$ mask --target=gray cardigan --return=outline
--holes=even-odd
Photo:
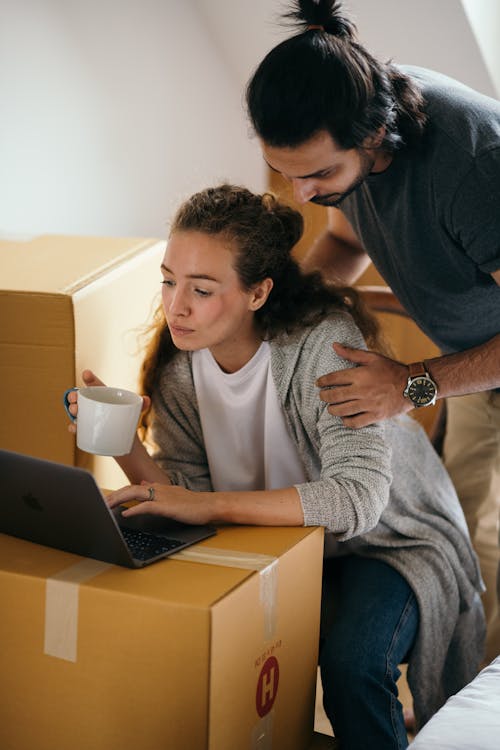
[[[414,420],[406,416],[356,430],[344,427],[340,419],[329,415],[326,404],[319,399],[315,382],[319,375],[352,366],[337,356],[332,347],[333,340],[354,347],[364,347],[362,336],[349,315],[337,313],[316,326],[270,341],[272,372],[291,435],[296,444],[309,482],[298,486],[306,525],[323,525],[345,551],[385,561],[400,572],[414,592],[419,605],[420,625],[407,672],[418,722],[423,725],[444,701],[476,675],[482,654],[484,635],[484,617],[479,595],[483,589],[478,564],[470,542],[463,514],[449,477],[423,430]],[[153,438],[157,448],[153,456],[175,484],[197,491],[212,490],[192,374],[190,353],[178,352],[162,373],[160,391],[154,398]]]

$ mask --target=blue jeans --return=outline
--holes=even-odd
[[[400,675],[398,665],[406,660],[415,640],[419,619],[417,602],[411,589],[403,577],[389,565],[377,560],[352,555],[324,561],[322,621],[319,659],[323,689],[324,708],[342,750],[400,750],[408,745],[401,704],[398,699],[397,681]]]

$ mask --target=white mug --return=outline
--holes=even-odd
[[[64,395],[64,405],[69,416],[77,425],[77,446],[82,450],[89,453],[105,456],[119,456],[127,454],[131,451],[142,407],[143,400],[138,394],[119,388],[103,386],[88,386],[90,387],[68,389]],[[78,391],[78,414],[76,419],[70,414],[67,396],[73,390]]]

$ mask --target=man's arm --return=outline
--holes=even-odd
[[[363,427],[410,410],[413,406],[403,395],[409,372],[407,365],[390,359],[374,352],[353,349],[334,343],[335,351],[347,361],[357,364],[357,367],[324,375],[316,383],[321,389],[320,398],[329,404],[328,412],[341,418],[346,426],[354,428]],[[482,345],[463,351],[426,360],[429,372],[438,387],[438,398],[457,396],[488,390],[500,386],[500,333]]]
[[[327,279],[343,284],[352,285],[369,265],[370,260],[350,224],[340,210],[333,208],[328,208],[328,228],[316,241],[302,262],[303,269],[307,271],[320,270]]]
[[[329,404],[329,413],[341,417],[346,426],[354,428],[362,427],[411,410],[412,404],[403,395],[409,372],[406,364],[392,360],[377,353],[347,348],[340,343],[333,343],[339,356],[359,366],[334,373],[326,374],[318,380],[317,384],[321,389],[320,398]],[[428,360],[429,372],[438,385],[438,398],[458,396],[500,387],[500,333],[486,343],[468,350]],[[328,229],[317,241],[302,263],[304,270],[320,269],[326,278],[352,285],[369,264],[370,260],[350,224],[339,209],[329,208]],[[496,283],[500,286],[500,269],[491,274]]]
[[[429,371],[438,384],[438,391],[439,397],[457,396],[480,391],[489,390],[500,386],[500,334],[483,344],[467,350],[432,359],[426,361]]]
[[[483,344],[467,350],[435,358],[427,361],[432,375],[438,384],[440,397],[455,396],[492,389],[500,386],[500,333]],[[500,287],[500,269],[490,275]]]
[[[342,418],[345,425],[352,428],[359,428],[411,410],[412,404],[403,395],[409,372],[406,365],[376,353],[344,347],[341,343],[334,343],[334,348],[339,355],[348,361],[358,365],[358,367],[324,375],[316,383],[321,389],[320,398],[329,404],[328,412]],[[500,387],[500,333],[486,342],[467,350],[425,360],[428,370],[438,387],[438,398],[443,398],[464,395]],[[490,274],[500,287],[500,269]]]

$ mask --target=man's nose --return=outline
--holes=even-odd
[[[292,185],[294,197],[297,202],[301,204],[307,203],[309,201],[316,195],[316,190],[311,180],[299,179],[292,179]]]

